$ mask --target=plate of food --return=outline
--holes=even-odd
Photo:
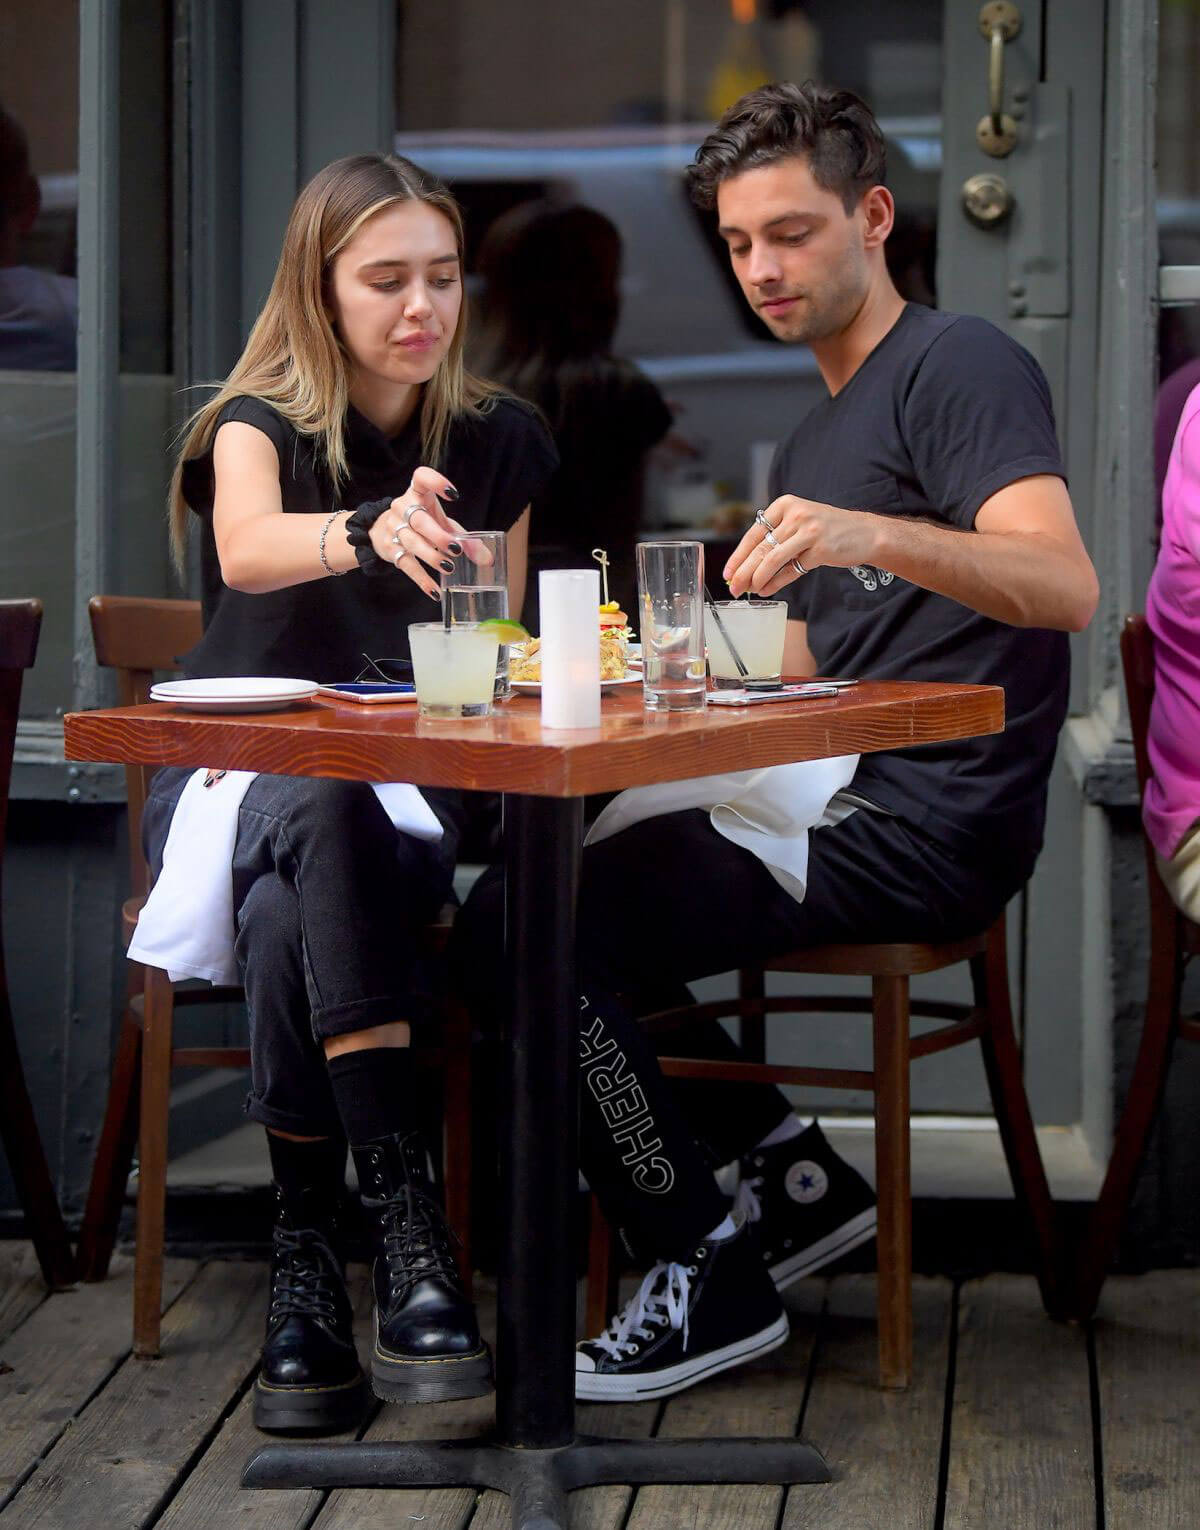
[[[601,691],[606,692],[618,686],[640,683],[642,679],[641,669],[631,666],[630,643],[631,634],[627,616],[614,600],[600,606],[598,613],[599,626]],[[509,646],[510,680],[514,690],[532,694],[541,693],[541,638],[531,638],[527,641]]]

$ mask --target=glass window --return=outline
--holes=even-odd
[[[746,306],[709,217],[697,213],[684,194],[684,173],[704,132],[727,105],[754,86],[776,79],[825,79],[861,92],[879,116],[889,139],[890,178],[901,211],[892,245],[893,270],[907,296],[932,303],[940,143],[941,0],[912,0],[902,8],[823,0],[619,0],[581,10],[550,0],[516,0],[504,7],[477,0],[402,0],[397,9],[396,149],[449,181],[466,210],[470,288],[485,300],[479,254],[498,218],[523,199],[584,204],[612,222],[620,241],[619,314],[611,349],[650,377],[672,410],[673,429],[648,458],[642,519],[645,525],[679,524],[716,532],[743,523],[747,500],[762,496],[768,444],[787,432],[821,385],[807,347],[779,345]]]

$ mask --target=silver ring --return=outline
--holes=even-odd
[[[780,545],[771,528],[768,526],[764,533],[764,540],[770,546],[777,549]]]
[[[400,530],[397,530],[392,533],[391,539],[392,543],[398,546],[401,545],[401,539]]]
[[[419,501],[406,506],[401,516],[401,529],[407,529],[414,514],[418,511],[423,509],[424,507]]]
[[[394,564],[398,569],[403,559],[407,556],[407,549],[401,548],[394,558]]]
[[[777,529],[767,520],[763,509],[758,509],[755,513],[754,519],[768,534]]]
[[[792,559],[791,562],[794,569],[799,575],[804,575],[808,572],[802,564],[799,559]]]

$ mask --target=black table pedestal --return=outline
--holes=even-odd
[[[505,797],[507,975],[513,1000],[505,1048],[506,1070],[502,1154],[506,1235],[499,1284],[497,1355],[497,1424],[495,1436],[473,1441],[270,1444],[255,1452],[244,1468],[242,1483],[246,1488],[467,1486],[502,1489],[512,1498],[512,1530],[567,1530],[566,1493],[589,1485],[717,1483],[787,1484],[830,1481],[829,1469],[815,1447],[796,1439],[609,1440],[574,1437],[575,1307],[570,1217],[577,1184],[578,992],[574,975],[574,938],[583,812],[581,799]]]

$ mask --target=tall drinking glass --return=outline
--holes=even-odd
[[[780,679],[786,634],[788,607],[783,600],[753,600],[715,601],[715,610],[720,619],[720,626],[711,611],[706,611],[705,619],[709,669],[716,689],[739,688],[745,679],[774,681]],[[730,642],[748,672],[744,678],[739,672]]]
[[[441,574],[442,600],[449,603],[451,622],[477,622],[509,616],[507,554],[506,534],[501,531],[481,531],[461,536],[465,551],[454,559],[454,571]],[[509,672],[509,649],[501,644],[495,673],[494,700],[508,699],[512,694]]]
[[[448,628],[438,622],[409,625],[408,629],[419,713],[423,717],[439,720],[457,720],[488,716],[492,711],[496,656],[498,641],[493,631],[482,630],[474,623],[457,623]]]
[[[636,551],[641,636],[643,653],[644,705],[649,710],[677,712],[701,711],[705,705],[706,680],[702,592],[704,579],[702,543],[691,541],[651,541],[638,544]]]

